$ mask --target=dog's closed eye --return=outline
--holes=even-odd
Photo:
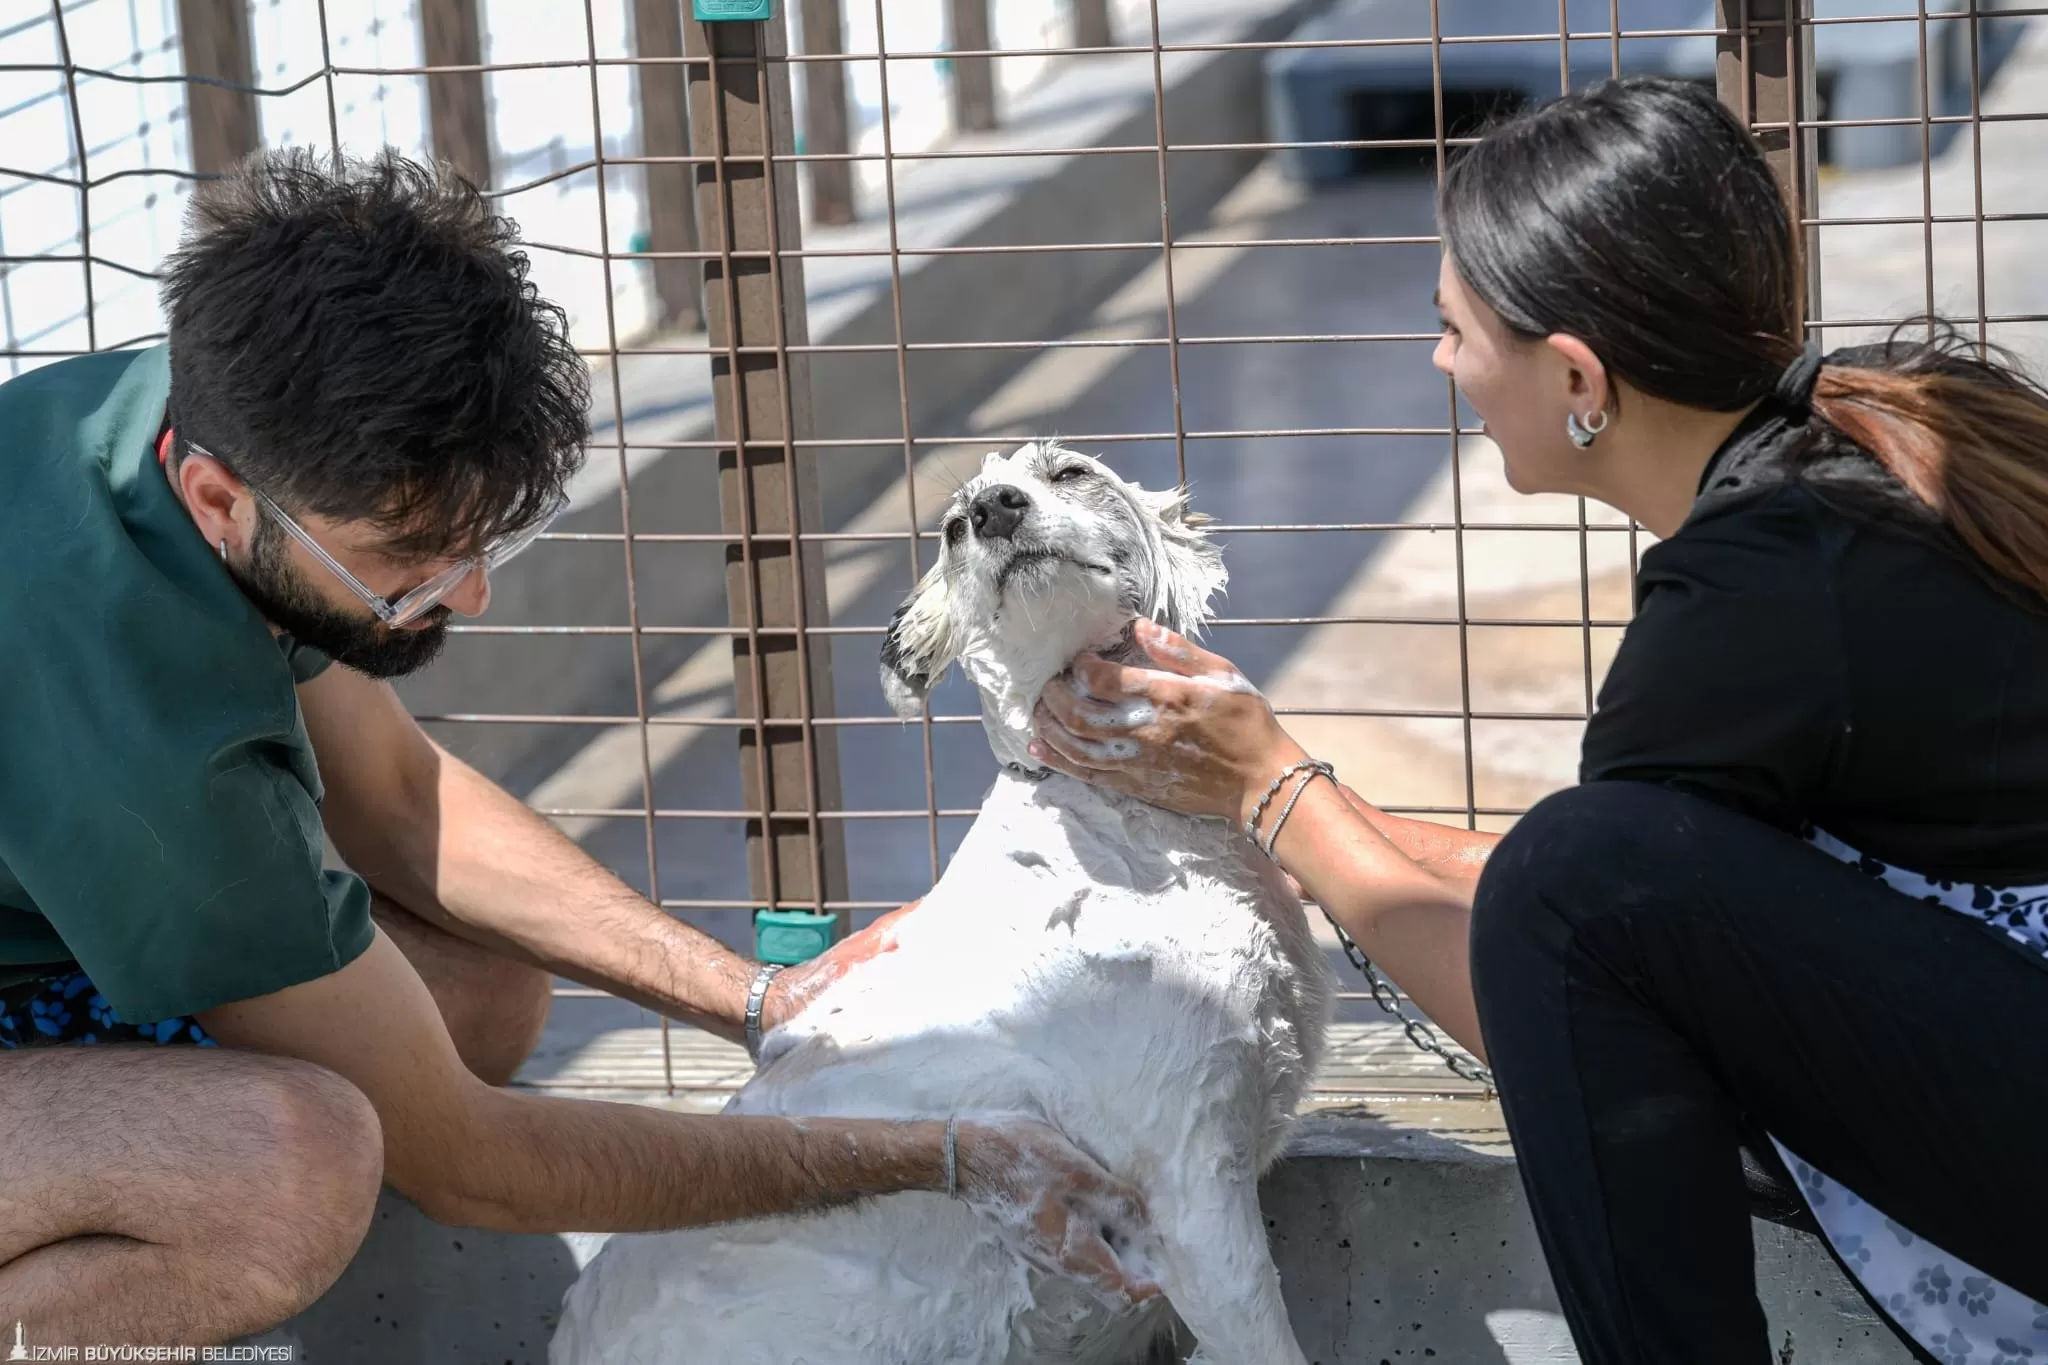
[[[1078,465],[1068,465],[1053,473],[1050,477],[1050,483],[1062,483],[1086,477],[1092,472],[1084,466]]]

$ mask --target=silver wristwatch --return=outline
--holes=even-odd
[[[778,964],[762,963],[753,979],[745,1005],[745,1046],[750,1057],[758,1064],[762,1040],[762,1012],[769,983],[783,968]]]

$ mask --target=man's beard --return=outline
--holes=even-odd
[[[393,629],[374,617],[359,617],[338,610],[322,600],[288,558],[284,531],[260,517],[245,565],[229,565],[229,573],[267,621],[292,635],[298,644],[311,647],[352,670],[372,678],[387,679],[409,675],[430,663],[445,645],[450,611],[445,605],[432,608],[425,618],[431,623],[419,629]]]

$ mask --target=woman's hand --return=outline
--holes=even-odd
[[[1081,1281],[1113,1307],[1124,1309],[1159,1295],[1159,1285],[1132,1274],[1119,1259],[1119,1252],[1149,1248],[1151,1235],[1142,1197],[1042,1123],[1018,1120],[997,1124],[961,1122],[957,1128],[958,1196],[994,1223],[1027,1261],[1041,1270]]]
[[[1034,714],[1038,737],[1028,750],[1039,761],[1077,778],[1187,814],[1221,816],[1242,823],[1276,774],[1306,754],[1283,730],[1262,695],[1226,660],[1141,617],[1133,627],[1133,638],[1149,666],[1115,665],[1093,654],[1078,655],[1070,669],[1047,684]]]

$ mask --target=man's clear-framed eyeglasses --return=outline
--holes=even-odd
[[[496,569],[535,542],[566,506],[566,498],[559,498],[549,510],[524,529],[496,539],[481,552],[457,562],[392,601],[361,582],[265,492],[245,481],[258,506],[370,608],[382,623],[395,628],[415,622],[473,574]],[[186,448],[232,469],[226,461],[188,439]]]

